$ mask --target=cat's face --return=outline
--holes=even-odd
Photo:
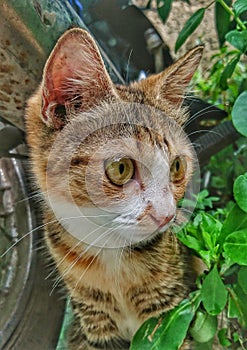
[[[49,156],[47,175],[47,187],[50,204],[60,221],[69,232],[81,240],[88,243],[108,247],[133,244],[137,242],[152,238],[155,234],[166,231],[176,218],[176,208],[178,200],[182,198],[193,169],[193,155],[191,146],[181,128],[171,119],[153,108],[132,103],[121,103],[103,104],[88,113],[80,113],[61,131],[54,144]]]
[[[43,120],[39,143],[33,140],[33,134],[29,136],[29,143],[33,149],[34,169],[40,185],[47,194],[46,199],[59,221],[68,232],[80,240],[89,244],[104,247],[115,247],[129,245],[150,239],[159,233],[165,232],[176,219],[178,202],[183,196],[193,171],[193,151],[190,143],[178,123],[170,115],[183,119],[185,114],[180,108],[182,92],[178,88],[184,89],[184,85],[188,83],[194,69],[193,64],[199,60],[199,54],[187,57],[181,66],[183,77],[178,74],[179,66],[173,66],[165,76],[158,75],[156,87],[152,77],[144,82],[134,83],[132,87],[123,90],[115,88],[106,72],[94,42],[83,30],[72,30],[60,40],[47,63],[40,92],[30,102],[28,119],[32,117],[32,104],[42,102],[40,116]],[[77,54],[82,61],[75,60],[70,51],[83,45],[84,52]],[[42,152],[43,145],[45,161],[41,166],[36,152]],[[149,104],[138,104],[140,97]],[[178,75],[179,82],[174,80],[170,75]],[[190,60],[187,76],[185,67]],[[171,90],[171,84],[175,91],[173,96]],[[133,98],[138,91],[138,99]],[[157,106],[162,107],[160,112]],[[86,68],[81,65],[86,63]],[[92,65],[94,59],[94,71]]]

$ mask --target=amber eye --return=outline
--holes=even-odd
[[[122,158],[118,161],[107,161],[105,165],[105,171],[106,175],[111,182],[119,186],[126,184],[133,176],[134,174],[134,165],[132,160],[128,158]]]
[[[182,181],[184,179],[187,166],[185,159],[183,156],[177,156],[173,162],[171,166],[170,171],[171,181],[175,183],[178,182]]]

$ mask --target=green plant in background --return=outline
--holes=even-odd
[[[175,46],[175,51],[178,51],[180,48],[201,23],[209,8],[215,6],[215,21],[219,44],[219,52],[212,56],[213,65],[212,66],[209,79],[197,72],[196,84],[202,96],[212,103],[216,103],[221,107],[230,111],[236,99],[243,91],[247,90],[247,78],[246,65],[241,62],[246,55],[247,49],[247,0],[214,0],[205,7],[199,9],[188,19],[178,36]],[[156,0],[157,11],[161,19],[165,23],[172,8],[172,4],[173,0]],[[151,6],[151,1],[148,1],[147,8]],[[191,1],[184,1],[189,4]]]
[[[227,83],[226,88],[222,86],[222,73],[226,66],[231,56],[235,55],[236,50],[231,50],[229,47],[225,46],[220,48],[218,53],[214,54],[211,58],[212,65],[210,71],[209,76],[204,74],[200,69],[196,72],[193,78],[193,86],[196,91],[196,95],[207,101],[212,104],[214,104],[230,113],[235,101],[239,95],[243,92],[246,87],[247,79],[247,73],[246,64],[242,62],[239,62],[236,67],[233,75],[227,79]],[[224,83],[225,85],[225,78]]]
[[[159,318],[152,318],[144,323],[134,337],[130,350],[164,350],[177,350],[183,343],[188,333],[192,336],[197,344],[195,349],[211,349],[216,336],[218,341],[224,348],[235,349],[246,349],[247,343],[245,328],[247,328],[247,206],[247,173],[235,179],[233,190],[235,201],[230,205],[231,209],[214,209],[209,212],[204,211],[208,205],[210,209],[217,198],[209,198],[206,191],[201,192],[199,202],[192,221],[182,230],[177,234],[178,238],[198,256],[205,263],[205,270],[197,279],[196,289],[187,299],[182,301],[179,305]]]
[[[208,8],[215,5],[215,15],[216,25],[219,41],[219,52],[212,58],[217,60],[213,65],[209,79],[204,79],[199,73],[196,79],[197,86],[208,96],[210,102],[219,104],[231,112],[233,125],[242,136],[237,142],[213,157],[205,170],[211,172],[211,185],[218,197],[209,197],[209,191],[203,190],[198,197],[197,207],[191,221],[177,235],[183,244],[190,248],[194,254],[204,262],[205,268],[197,280],[194,292],[173,309],[157,318],[150,319],[143,324],[134,337],[131,346],[131,350],[177,350],[183,343],[188,335],[194,339],[196,346],[196,350],[209,350],[213,348],[213,344],[220,344],[223,349],[247,349],[247,172],[247,147],[246,143],[247,131],[247,88],[246,69],[241,60],[247,53],[247,23],[245,19],[247,12],[247,0],[215,0],[206,7],[198,10],[191,16],[178,36],[175,47],[177,51],[200,24]],[[164,22],[167,18],[171,9],[172,0],[166,1],[156,0],[158,13]],[[224,46],[226,42],[234,47]]]
[[[238,177],[234,183],[233,191],[235,200],[226,209],[212,209],[213,205],[218,199],[214,197],[208,197],[208,192],[205,190],[200,193],[196,211],[192,220],[183,230],[178,233],[178,238],[198,256],[205,262],[205,270],[197,281],[197,290],[191,294],[189,298],[172,310],[158,319],[154,318],[145,322],[134,338],[131,350],[146,349],[161,350],[165,349],[174,350],[179,348],[183,342],[188,331],[197,343],[196,349],[212,349],[213,337],[218,336],[218,340],[222,346],[232,349],[245,349],[246,341],[242,329],[247,327],[247,196],[247,174]],[[227,327],[229,318],[235,320],[234,327]],[[223,315],[224,320],[220,322],[219,314]],[[207,206],[211,211],[206,212]]]

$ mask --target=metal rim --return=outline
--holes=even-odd
[[[9,250],[2,259],[6,260],[6,266],[11,266],[5,274],[1,285],[0,298],[0,348],[4,350],[34,350],[55,349],[61,326],[64,310],[64,300],[56,291],[52,293],[52,281],[45,279],[49,273],[47,266],[49,260],[44,255],[44,251],[35,249],[40,245],[39,241],[42,233],[37,229],[37,215],[34,204],[27,198],[26,182],[23,169],[20,162],[14,159],[0,158],[0,184],[2,187],[0,206],[2,212],[1,219],[5,221],[12,244],[17,240],[23,237],[18,244]]]

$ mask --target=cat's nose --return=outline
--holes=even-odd
[[[171,215],[167,216],[157,217],[152,214],[149,214],[152,219],[156,224],[158,227],[158,229],[161,229],[166,227],[173,222],[174,222],[175,218],[175,215]]]

